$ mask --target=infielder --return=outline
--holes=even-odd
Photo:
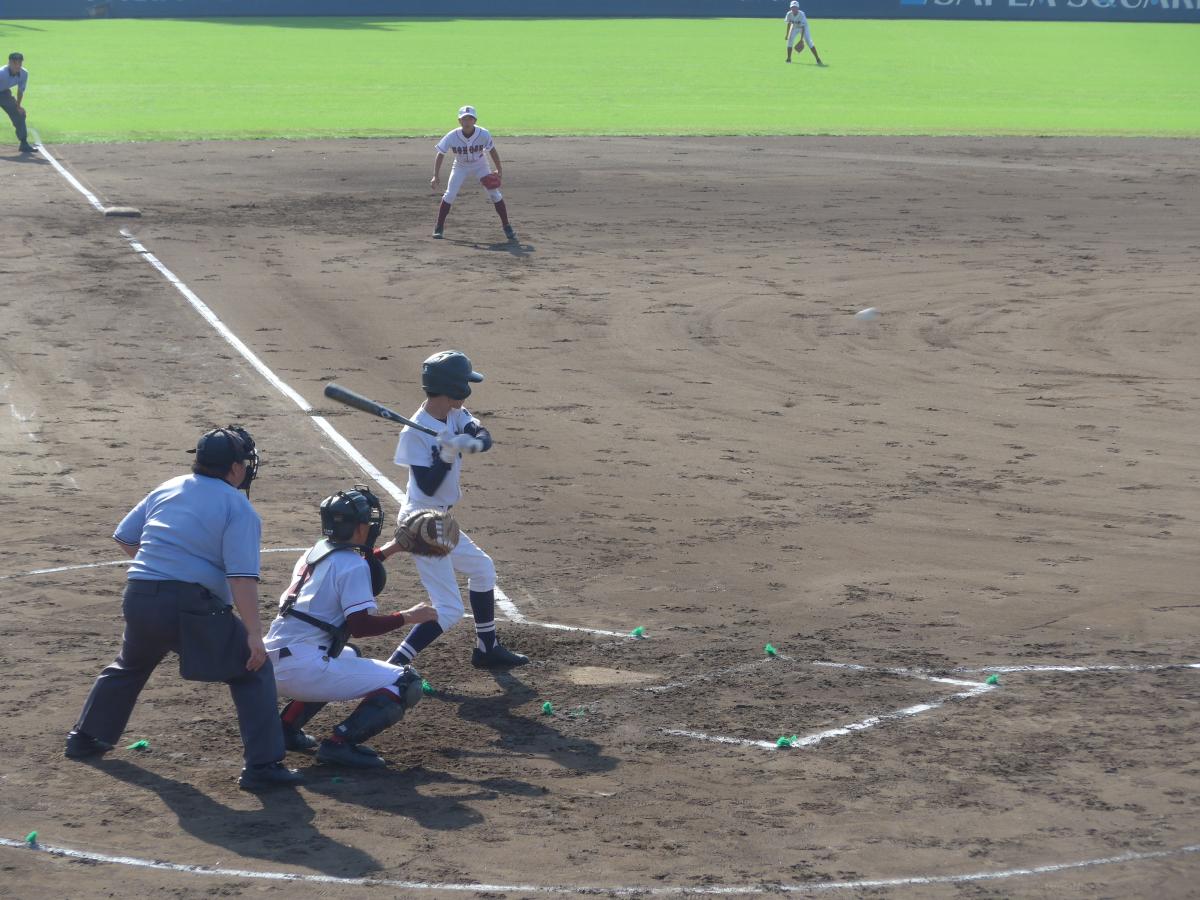
[[[26,113],[22,104],[28,81],[29,72],[23,67],[24,56],[19,51],[9,54],[7,67],[0,69],[0,106],[8,115],[14,127],[19,144],[19,152],[29,154],[38,152],[36,148],[29,144],[26,123]],[[14,86],[17,90],[16,98],[11,92]]]
[[[468,105],[460,108],[458,112],[460,127],[448,133],[437,143],[433,176],[430,181],[431,189],[436,192],[440,186],[440,172],[446,153],[453,153],[454,159],[446,188],[442,196],[436,225],[432,236],[436,239],[443,239],[445,222],[454,201],[464,181],[469,177],[478,179],[492,202],[501,221],[505,235],[511,241],[516,241],[516,234],[509,222],[506,206],[501,193],[502,163],[488,130],[477,126],[477,114],[475,108]],[[489,154],[496,168],[493,173],[484,154]]]
[[[785,21],[787,32],[787,53],[786,62],[790,63],[792,59],[793,48],[798,53],[803,53],[805,43],[812,52],[817,65],[824,66],[812,41],[809,26],[805,13],[800,9],[798,0],[792,0],[789,10],[785,17]]]
[[[410,419],[439,432],[436,438],[405,425],[400,434],[393,462],[409,469],[406,498],[398,519],[402,521],[413,509],[449,510],[462,497],[459,481],[463,455],[490,450],[493,442],[488,430],[462,405],[471,392],[470,384],[484,381],[484,375],[473,370],[471,360],[459,351],[443,351],[430,356],[422,365],[422,385],[427,398]],[[498,640],[494,620],[496,572],[493,560],[464,532],[460,532],[456,546],[445,557],[413,556],[419,576],[437,612],[437,620],[415,626],[388,661],[398,665],[409,665],[419,653],[462,618],[465,612],[455,573],[467,575],[469,600],[475,621],[476,643],[471,662],[480,669],[526,665],[528,658],[504,647]],[[383,560],[404,548],[394,540],[376,551]]]
[[[280,597],[280,613],[271,624],[264,644],[275,668],[275,679],[280,693],[294,698],[281,713],[285,742],[289,750],[317,750],[316,759],[322,763],[367,768],[385,766],[385,761],[361,743],[399,721],[421,698],[421,677],[411,668],[359,656],[357,649],[345,643],[349,637],[370,637],[437,618],[435,610],[426,603],[389,615],[376,615],[376,597],[386,584],[386,573],[372,552],[383,523],[381,503],[365,486],[357,485],[350,491],[338,491],[319,505],[323,538],[297,560],[290,585]],[[303,726],[329,701],[342,701],[363,698],[357,708],[320,743],[303,732]]]

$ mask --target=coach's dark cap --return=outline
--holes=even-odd
[[[18,52],[13,52],[9,54],[8,60],[12,60],[23,61],[24,57],[22,53]]]

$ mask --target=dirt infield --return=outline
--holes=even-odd
[[[464,192],[440,242],[430,240],[429,141],[73,146],[50,149],[103,202],[142,208],[141,220],[104,219],[46,163],[0,156],[5,202],[0,450],[7,461],[0,501],[12,535],[2,567],[0,835],[101,854],[232,869],[405,882],[362,886],[142,869],[0,847],[0,897],[397,896],[504,895],[797,888],[848,896],[1191,897],[1200,869],[1200,668],[1197,621],[1200,180],[1188,140],[687,139],[503,140],[507,196],[520,243],[508,245],[481,191]],[[94,676],[118,648],[120,566],[38,571],[116,561],[112,527],[153,484],[181,471],[201,429],[231,419],[247,424],[264,450],[254,494],[268,549],[300,548],[317,537],[316,502],[363,475],[297,406],[262,379],[131,246],[125,227],[282,378],[391,478],[392,426],[322,400],[322,383],[335,379],[406,414],[419,404],[418,365],[434,348],[463,348],[488,377],[469,405],[498,439],[494,452],[467,460],[462,522],[498,562],[502,586],[526,619],[625,634],[642,625],[647,640],[502,622],[502,636],[536,662],[508,677],[469,668],[470,626],[462,623],[418,660],[438,692],[373,743],[394,765],[382,774],[335,773],[292,754],[309,779],[304,790],[255,798],[235,790],[240,748],[226,691],[181,682],[168,662],[150,682],[120,748],[95,766],[64,761],[60,748]],[[383,606],[409,605],[420,592],[411,564],[397,561]],[[264,622],[296,554],[265,554]],[[982,684],[995,667],[1092,665],[1108,670],[1002,672],[994,690]],[[313,723],[322,732],[346,711],[334,705]],[[1038,868],[993,881],[948,878]],[[875,324],[853,318],[866,305],[883,310]],[[808,739],[792,750],[772,747],[781,735]],[[395,640],[363,642],[385,655]]]

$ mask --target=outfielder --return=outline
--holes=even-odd
[[[430,356],[422,366],[422,385],[427,398],[411,419],[440,433],[436,438],[405,425],[400,434],[394,462],[409,469],[406,498],[399,518],[402,523],[413,510],[430,509],[446,512],[462,497],[459,481],[463,455],[490,450],[493,442],[488,430],[462,405],[471,392],[470,384],[484,381],[484,375],[473,370],[471,360],[459,351],[443,351]],[[475,621],[476,643],[471,662],[480,669],[526,665],[528,658],[504,647],[497,639],[494,617],[496,573],[493,560],[462,531],[454,548],[443,557],[414,555],[417,571],[437,612],[437,620],[415,626],[388,661],[400,665],[410,664],[421,651],[460,620],[465,612],[455,573],[467,574],[469,600]],[[376,551],[383,560],[406,547],[395,540]]]
[[[464,181],[469,177],[478,179],[492,202],[501,221],[505,235],[511,241],[516,241],[516,234],[508,219],[507,209],[500,190],[502,171],[501,161],[490,134],[486,129],[477,126],[476,108],[468,105],[460,108],[458,112],[460,127],[448,133],[437,143],[433,176],[430,181],[431,189],[435,191],[440,187],[440,172],[446,153],[452,153],[454,158],[446,189],[443,193],[433,238],[442,239],[445,222],[452,205]],[[493,173],[484,154],[489,154],[496,168]]]
[[[280,598],[280,612],[271,625],[264,645],[275,667],[275,680],[280,693],[294,698],[281,713],[285,744],[289,750],[316,750],[318,762],[364,768],[382,767],[387,763],[361,743],[399,721],[421,698],[421,678],[411,667],[361,657],[356,648],[346,643],[349,637],[368,637],[387,633],[409,624],[427,622],[437,617],[433,607],[423,603],[401,612],[377,616],[375,599],[386,583],[386,572],[372,552],[382,526],[382,509],[378,498],[363,485],[335,493],[319,504],[323,538],[297,560],[290,585]],[[329,701],[342,701],[363,698],[357,708],[320,743],[303,732],[303,726]]]
[[[805,43],[811,51],[818,66],[824,66],[812,41],[809,26],[805,13],[800,9],[798,0],[792,0],[788,12],[785,16],[785,21],[787,32],[787,53],[786,62],[791,63],[793,50],[803,54]]]

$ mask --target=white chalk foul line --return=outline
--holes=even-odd
[[[6,575],[0,575],[0,581],[21,578],[105,567],[131,564],[131,559],[124,559],[85,564],[79,564],[64,566],[37,569],[26,572]],[[301,552],[310,548],[281,548],[261,549],[261,553]]]
[[[981,667],[955,667],[939,669],[874,667],[865,665],[824,661],[814,661],[811,665],[850,670],[885,673],[915,677],[925,677],[935,672],[952,672],[965,674],[1048,673],[1134,672],[1161,671],[1183,669],[1200,669],[1200,663],[1129,664],[1059,665],[1050,664],[1004,665]]]
[[[41,155],[50,162],[60,175],[73,187],[98,211],[103,213],[105,208],[98,198],[67,170],[58,161],[43,143],[39,142],[39,147]],[[35,131],[35,138],[38,136]]]
[[[744,746],[773,751],[783,749],[805,748],[815,746],[831,738],[844,736],[870,729],[891,721],[916,716],[936,709],[951,701],[976,697],[996,689],[996,685],[927,676],[912,676],[933,682],[951,684],[958,686],[969,686],[967,690],[926,702],[865,718],[861,720],[832,728],[810,733],[794,740],[782,747],[775,741],[755,740],[708,734],[703,732],[683,729],[661,729],[664,734],[709,742]]]
[[[695,895],[758,895],[784,893],[816,893],[880,888],[992,881],[1051,874],[1085,868],[1162,859],[1199,852],[1200,845],[1190,845],[1159,851],[1132,851],[1118,855],[1054,864],[969,873],[839,881],[767,884],[684,886],[622,886],[503,884],[410,881],[393,879],[353,878],[303,873],[258,871],[182,864],[37,844],[31,846],[22,841],[0,837],[0,847],[28,848],[58,857],[203,876],[350,886],[375,886],[417,891],[553,894],[591,894],[668,896]]]

